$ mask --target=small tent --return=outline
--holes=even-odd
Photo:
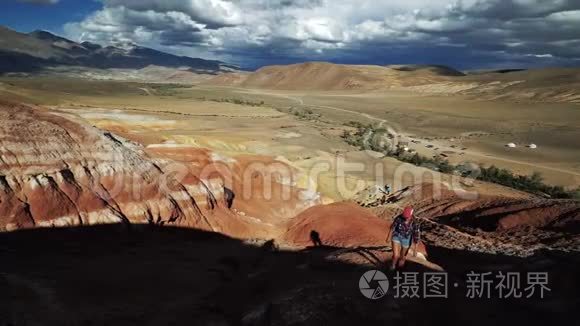
[[[527,146],[531,149],[536,149],[539,147],[537,145],[532,143],[533,144],[531,144]]]
[[[516,148],[517,146],[516,144],[512,142],[513,143],[508,143],[506,146],[506,147],[511,148]]]

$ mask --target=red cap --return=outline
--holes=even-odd
[[[405,219],[409,219],[413,218],[414,210],[412,207],[409,206],[404,209],[403,214],[402,214]]]

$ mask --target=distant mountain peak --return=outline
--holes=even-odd
[[[122,41],[124,42],[115,42],[110,45],[116,48],[124,50],[128,52],[132,51],[138,48],[140,48],[140,46],[135,43],[126,41]]]
[[[28,34],[28,35],[40,40],[50,41],[54,42],[63,41],[69,43],[75,43],[75,42],[60,36],[58,36],[50,32],[43,30],[36,30],[32,32]]]
[[[220,61],[202,59],[176,55],[140,46],[132,42],[116,42],[108,46],[104,46],[90,42],[78,43],[44,30],[38,30],[25,34],[0,26],[0,66],[0,72],[18,72],[41,71],[48,67],[69,66],[103,69],[117,68],[122,69],[142,69],[151,65],[168,68],[185,68],[194,72],[215,74],[236,69]]]
[[[37,29],[32,32],[31,32],[28,34],[33,36],[38,35],[48,35],[57,36],[48,31],[44,30]]]
[[[100,44],[94,43],[87,41],[81,43],[82,46],[90,50],[97,50],[102,48],[102,46]]]

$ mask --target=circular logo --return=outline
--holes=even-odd
[[[376,270],[372,270],[367,272],[362,275],[359,281],[359,288],[362,294],[367,298],[373,300],[377,300],[382,298],[386,295],[389,288],[389,282],[387,276],[383,272]]]

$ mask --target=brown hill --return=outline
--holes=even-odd
[[[491,72],[482,74],[472,75],[465,79],[478,84],[477,86],[464,92],[467,94],[477,95],[484,98],[493,99],[508,99],[527,100],[537,102],[567,102],[580,103],[580,68],[544,68],[542,69],[524,70],[505,73]]]
[[[343,65],[320,62],[310,62],[284,66],[268,66],[249,74],[234,73],[221,75],[209,80],[208,83],[215,85],[230,85],[253,88],[288,90],[302,90],[325,91],[350,90],[370,91],[383,90],[406,90],[414,92],[451,95],[463,95],[481,99],[494,100],[498,99],[537,102],[563,102],[580,103],[580,68],[551,68],[528,70],[509,70],[474,73],[467,75],[448,67],[435,65],[396,65],[390,66],[354,65]]]
[[[447,66],[439,65],[390,65],[386,67],[396,70],[404,72],[412,72],[428,74],[436,75],[441,76],[465,76],[464,73]]]
[[[341,90],[356,89],[367,90],[382,89],[390,87],[421,84],[443,80],[451,69],[433,68],[425,67],[421,68],[404,70],[403,66],[384,67],[380,66],[348,65],[343,65],[321,62],[311,62],[284,66],[268,66],[248,75],[243,82],[239,83],[242,87],[296,90]],[[223,76],[219,80],[223,80]]]
[[[288,243],[300,246],[307,246],[313,244],[311,233],[314,231],[319,236],[322,244],[326,246],[345,247],[355,247],[374,246],[381,247],[386,245],[386,238],[392,221],[379,218],[368,210],[362,208],[358,205],[353,203],[336,203],[330,205],[313,207],[305,211],[294,218],[290,224],[286,233],[283,238]],[[417,250],[426,256],[426,251],[425,246],[421,243]]]

